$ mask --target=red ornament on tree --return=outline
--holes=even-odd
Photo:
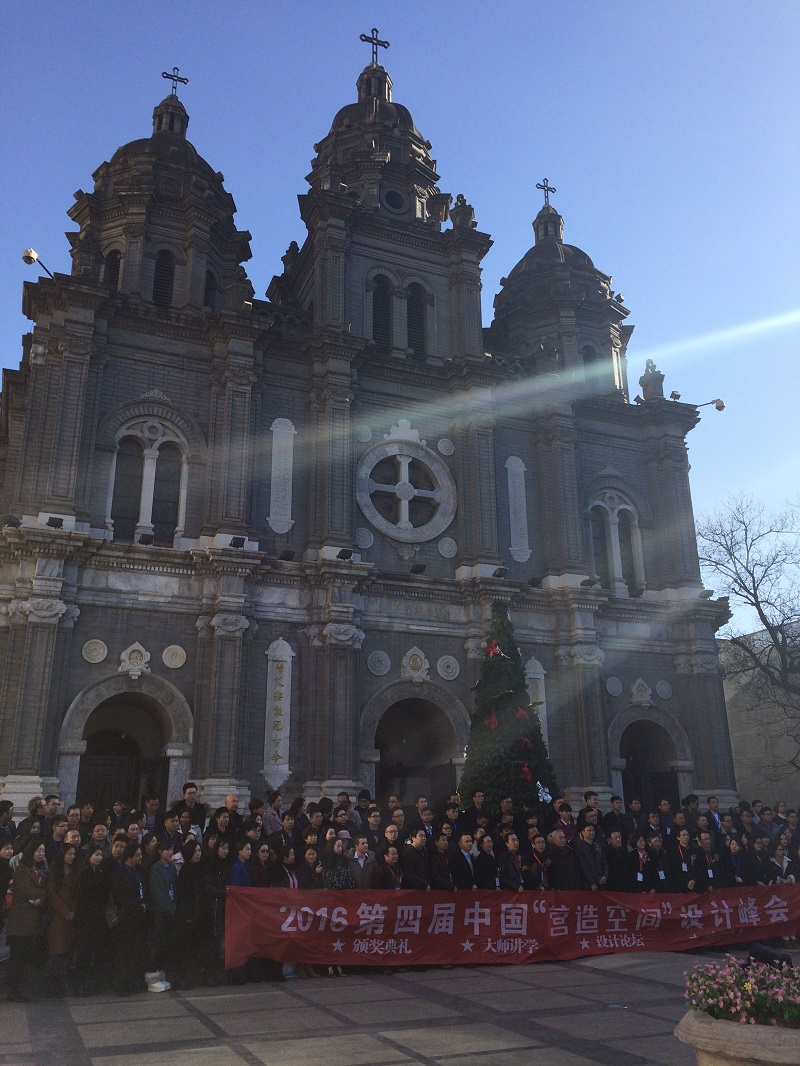
[[[502,654],[496,640],[492,639],[493,640],[488,641],[486,647],[486,652],[490,658],[497,656]]]
[[[531,772],[526,762],[521,769],[520,775],[526,782],[530,782],[532,778]]]
[[[489,729],[493,730],[496,729],[498,725],[498,721],[496,716],[493,711],[484,719],[484,723]]]
[[[532,749],[532,742],[530,738],[526,737],[521,737],[520,740],[524,747],[528,749]]]
[[[525,720],[529,720],[529,715],[522,707],[518,707],[515,717],[519,719]]]

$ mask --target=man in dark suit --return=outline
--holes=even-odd
[[[443,891],[454,891],[456,887],[450,867],[452,852],[450,839],[446,833],[440,833],[436,836],[434,850],[430,856],[430,885],[432,889]]]
[[[458,839],[458,847],[451,852],[449,867],[453,882],[457,889],[475,889],[474,861],[471,851],[473,841],[470,833],[462,833]]]
[[[458,820],[461,829],[465,832],[474,833],[478,825],[477,819],[479,815],[485,815],[488,819],[489,815],[488,809],[484,805],[484,793],[478,789],[472,796],[473,802],[472,806],[466,809]]]
[[[401,860],[404,887],[411,889],[424,890],[430,888],[430,877],[428,864],[427,841],[427,836],[423,828],[419,828],[413,834],[409,842],[403,848]]]

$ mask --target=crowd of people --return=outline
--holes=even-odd
[[[510,797],[489,811],[479,790],[465,809],[455,793],[435,812],[423,794],[407,809],[394,794],[381,806],[363,789],[354,802],[347,792],[308,803],[300,796],[285,807],[278,791],[240,811],[239,797],[232,794],[212,813],[199,801],[196,783],[187,781],[180,799],[163,812],[158,795],[146,795],[139,810],[120,798],[106,813],[85,802],[62,811],[59,796],[35,796],[18,825],[11,802],[0,800],[0,914],[5,924],[9,1000],[25,1001],[27,975],[38,969],[52,995],[90,995],[112,990],[119,995],[255,979],[344,976],[341,967],[290,966],[258,959],[235,971],[224,970],[225,901],[229,886],[288,889],[578,891],[690,893],[737,886],[800,882],[800,829],[797,811],[781,801],[770,807],[757,800],[723,812],[712,795],[701,812],[699,796],[689,794],[676,811],[665,798],[649,811],[634,797],[624,810],[621,796],[611,796],[611,810],[601,813],[598,794],[589,790],[578,813],[558,797],[542,813],[533,798],[516,811]]]

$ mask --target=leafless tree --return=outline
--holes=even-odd
[[[702,519],[698,525],[698,546],[705,579],[720,593],[729,597],[735,614],[744,615],[747,624],[733,624],[719,634],[725,642],[722,654],[728,677],[773,740],[779,740],[780,759],[769,759],[773,778],[787,777],[800,770],[800,510],[796,505],[778,514],[771,514],[754,498],[742,496],[733,499],[715,515]]]

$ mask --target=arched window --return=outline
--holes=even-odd
[[[212,271],[207,271],[205,280],[204,301],[204,307],[213,312],[217,310],[217,302],[219,289],[216,277]]]
[[[374,278],[374,287],[372,297],[373,325],[373,339],[378,353],[388,354],[392,347],[392,294],[390,282],[386,276],[379,275]]]
[[[407,314],[408,346],[416,359],[424,359],[426,355],[426,294],[421,285],[414,283],[408,287],[407,304]]]
[[[119,287],[121,260],[121,254],[119,250],[114,249],[109,252],[105,259],[104,281],[106,286],[113,291],[117,291]]]
[[[156,464],[153,494],[151,519],[153,527],[154,544],[171,547],[178,521],[181,479],[182,457],[179,447],[173,443],[165,443],[160,447]]]
[[[630,502],[618,491],[604,489],[592,503],[589,516],[594,569],[602,587],[611,589],[616,596],[640,597],[646,589],[641,534],[636,512]]]
[[[590,516],[592,546],[595,575],[599,580],[601,588],[608,589],[613,587],[611,577],[611,568],[609,564],[609,525],[607,512],[602,506],[596,506],[591,509]]]
[[[622,577],[628,588],[630,596],[637,596],[641,594],[638,584],[635,562],[633,533],[635,521],[633,515],[629,510],[621,509],[618,513],[618,530]]]
[[[114,540],[133,542],[140,513],[143,467],[143,452],[142,443],[128,436],[120,441],[117,451],[111,514],[114,526]]]
[[[155,265],[153,288],[153,303],[159,308],[168,308],[172,306],[175,268],[175,258],[172,252],[163,249],[157,253]]]

